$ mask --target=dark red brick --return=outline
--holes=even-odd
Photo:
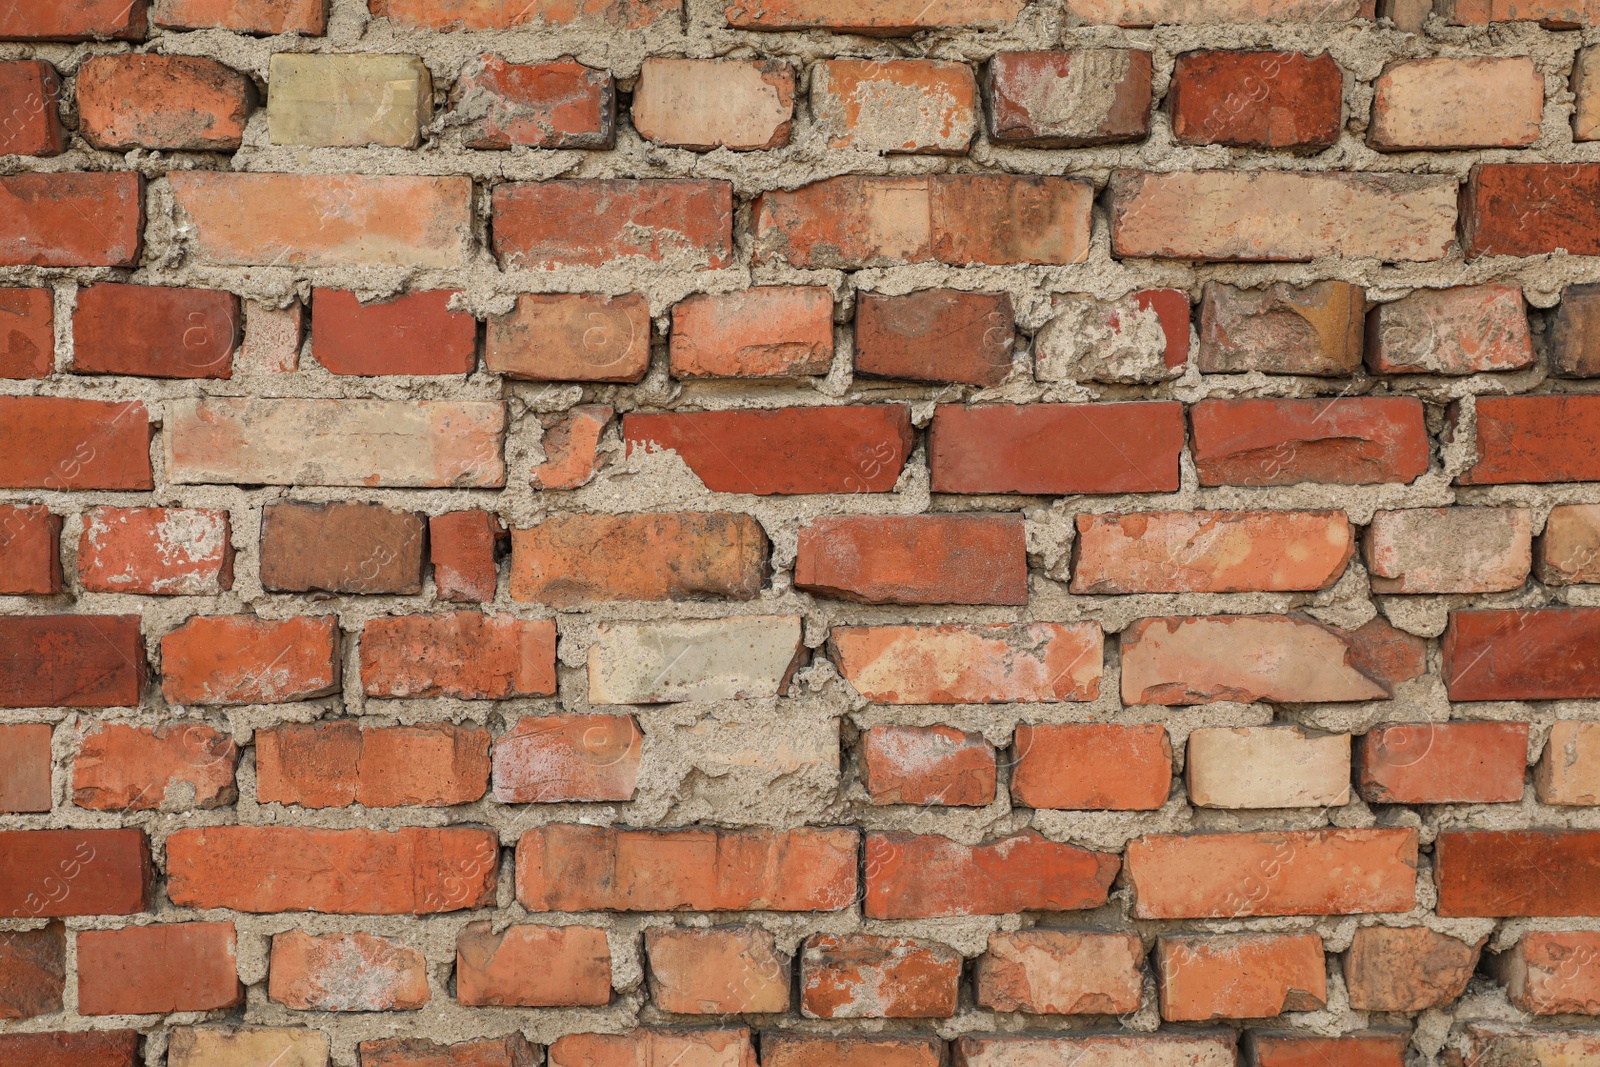
[[[1561,378],[1587,378],[1600,377],[1600,284],[1588,283],[1567,286],[1562,292],[1561,301],[1547,325],[1547,341],[1551,375]],[[4,292],[0,290],[0,308],[4,307]]]
[[[49,63],[42,60],[21,60],[0,64],[0,113],[6,117],[0,123],[0,155],[54,156],[64,151],[67,145],[66,133],[59,116],[60,77]]]
[[[1580,830],[1521,830],[1513,831],[1442,831],[1435,844],[1434,876],[1438,887],[1438,914],[1443,917],[1588,916],[1600,911],[1600,832]]]
[[[77,935],[78,1013],[85,1016],[209,1011],[237,1006],[243,1002],[244,991],[237,974],[237,945],[233,922],[194,922],[82,931]]]
[[[144,218],[142,176],[132,172],[21,174],[0,178],[0,265],[136,267],[141,253]],[[0,7],[0,18],[11,8]],[[126,0],[111,0],[121,6]]]
[[[848,516],[821,518],[800,529],[795,574],[795,587],[819,595],[867,603],[920,604],[1026,604],[1028,595],[1027,566],[1024,526],[1020,515],[977,515],[931,514],[910,516]]]
[[[0,1035],[0,1061],[33,1067],[136,1067],[143,1062],[140,1052],[141,1035],[131,1030],[54,1032]]]
[[[471,373],[476,364],[477,322],[470,312],[449,310],[448,305],[456,291],[447,290],[412,292],[382,303],[362,304],[355,293],[341,290],[314,288],[311,312],[312,352],[318,363],[336,375],[459,375]]]
[[[1588,607],[1488,610],[1453,611],[1442,641],[1444,682],[1451,701],[1502,700],[1581,699],[1600,697],[1600,608]]]
[[[59,546],[62,520],[42,505],[20,506],[0,505],[0,595],[55,595],[61,591],[62,580]]]
[[[0,914],[22,918],[59,917],[89,915],[131,915],[149,909],[152,877],[149,843],[143,831],[134,829],[80,830],[41,830],[0,831]]]
[[[1272,486],[1309,482],[1356,484],[1413,481],[1427,470],[1430,450],[1421,401],[1408,397],[1360,398],[1203,400],[1192,408],[1193,452],[1202,485]]]
[[[22,379],[47,377],[53,369],[54,355],[53,290],[46,288],[0,288],[0,378]]]
[[[867,292],[858,293],[855,321],[855,372],[862,376],[913,381],[995,385],[1010,372],[1016,327],[1011,299],[1007,293],[978,293],[932,288],[896,297]]]
[[[379,504],[351,502],[321,504],[288,502],[263,508],[260,565],[262,586],[267,590],[297,592],[316,590],[360,594],[413,594],[421,591],[426,525],[420,513],[398,511]]]
[[[1289,52],[1251,51],[1197,51],[1178,55],[1167,98],[1174,138],[1182,144],[1207,144],[1316,151],[1336,143],[1342,126],[1342,74],[1336,62],[1325,52],[1315,56]]]
[[[1458,478],[1459,484],[1541,483],[1600,480],[1600,395],[1542,395],[1538,396],[1480,397],[1477,401],[1477,463]]]
[[[73,317],[73,371],[84,374],[110,374],[168,378],[229,378],[242,324],[239,297],[222,291],[103,283],[79,289]]]
[[[88,708],[137,706],[146,669],[139,616],[66,615],[58,616],[25,616],[0,618],[0,707],[67,707]]]
[[[1464,255],[1469,259],[1487,255],[1536,256],[1566,249],[1570,254],[1587,256],[1600,254],[1600,163],[1572,164],[1479,164],[1473,168],[1461,193],[1460,228]]]
[[[438,598],[452,602],[488,602],[495,600],[498,572],[496,547],[509,539],[509,533],[494,513],[474,510],[449,513],[429,519],[429,548]]]
[[[7,458],[0,466],[0,489],[37,488],[56,490],[106,489],[111,490],[150,490],[153,486],[149,450],[153,432],[145,406],[137,401],[120,402],[32,396],[28,397],[0,397],[0,454]]]
[[[0,1020],[18,1020],[32,1018],[61,1010],[65,985],[65,963],[66,941],[64,924],[53,922],[41,929],[8,931],[0,935]]]

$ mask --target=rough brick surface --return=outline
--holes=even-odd
[[[649,961],[651,1000],[661,1010],[681,1014],[776,1013],[788,1010],[791,998],[789,961],[776,949],[773,935],[760,927],[724,927],[705,930],[655,928],[646,932],[645,947]]]
[[[1439,894],[1438,913],[1442,916],[1572,916],[1592,913],[1600,899],[1594,873],[1600,862],[1600,836],[1584,830],[1464,831],[1442,833],[1435,845],[1434,875]]]
[[[1191,408],[1192,448],[1202,485],[1275,486],[1315,481],[1337,484],[1411,482],[1428,469],[1429,445],[1422,405],[1413,398],[1332,398],[1315,400],[1278,400],[1274,399],[1206,400]]]
[[[0,265],[131,267],[137,263],[143,246],[144,208],[144,184],[136,173],[87,173],[83,174],[20,174],[0,179],[0,218]]]
[[[1368,132],[1368,145],[1385,151],[1488,147],[1514,147],[1532,144],[1539,136],[1544,100],[1544,80],[1530,57],[1470,57],[1458,59],[1423,59],[1389,64],[1374,84],[1373,116]],[[1483,100],[1495,100],[1494,108],[1482,107]]]
[[[799,377],[826,373],[832,364],[834,348],[831,295],[823,287],[759,286],[731,294],[696,294],[674,306],[669,350],[672,373],[677,378]]]
[[[0,595],[54,595],[61,591],[63,577],[60,554],[61,517],[38,505],[26,506],[0,506]]]
[[[339,631],[333,616],[299,617],[279,622],[247,616],[196,617],[162,638],[163,696],[176,703],[223,705],[290,702],[335,692],[340,686]]]
[[[78,578],[86,590],[154,595],[204,595],[224,592],[232,588],[234,554],[230,517],[227,511],[204,509],[128,508],[100,507],[85,513],[78,548]]]
[[[312,353],[319,364],[336,374],[361,375],[411,374],[426,375],[469,373],[476,365],[476,323],[471,313],[450,310],[449,304],[457,294],[446,290],[420,291],[383,303],[362,304],[354,292],[319,288],[312,293]]]
[[[1422,927],[1367,926],[1356,931],[1353,942],[1344,957],[1344,976],[1352,1007],[1358,1010],[1404,1012],[1419,1011],[1446,1005],[1462,994],[1476,967],[1479,947]]]
[[[53,922],[34,930],[11,931],[0,951],[0,1020],[23,1020],[58,1012],[63,1004],[66,968],[66,932],[63,923]]]
[[[228,151],[239,148],[256,94],[252,81],[216,60],[193,56],[117,55],[91,57],[78,71],[76,83],[81,134],[97,148],[120,151],[137,148],[157,150]]]
[[[1089,700],[1098,695],[1102,663],[1103,635],[1093,623],[1065,624],[1038,623],[1029,625],[836,627],[831,633],[832,653],[842,675],[863,695],[877,702],[893,704],[953,704]]]
[[[41,378],[47,376],[54,366],[53,291],[47,288],[0,288],[0,334],[5,338],[0,350],[0,378],[12,379]]]
[[[794,108],[795,76],[793,69],[783,62],[676,59],[650,59],[643,64],[633,98],[632,124],[643,138],[666,145],[704,151],[720,148],[751,150],[775,148],[787,143]]]
[[[1298,289],[1281,283],[1262,290],[1241,290],[1219,283],[1207,283],[1201,302],[1200,343],[1196,363],[1204,373],[1257,372],[1329,377],[1349,377],[1361,364],[1365,299],[1361,288],[1342,282],[1322,282]]]
[[[475,923],[464,929],[457,940],[457,1000],[467,1006],[563,1007],[607,1004],[611,995],[611,959],[604,931],[582,926],[515,926],[494,934],[487,923]]]
[[[1196,511],[1077,516],[1077,562],[1072,581],[1073,592],[1103,594],[1309,590],[1326,588],[1338,580],[1354,552],[1354,535],[1346,515],[1339,512],[1212,512]]]
[[[913,381],[997,385],[1011,370],[1015,323],[1010,295],[933,289],[895,297],[863,292],[858,299],[855,322],[855,371],[862,376]]]
[[[811,71],[811,110],[815,123],[831,148],[850,148],[890,153],[964,154],[975,133],[978,116],[977,86],[971,69],[967,64],[935,60],[866,60],[840,59],[820,63]]]
[[[1387,724],[1374,727],[1363,736],[1357,750],[1357,785],[1362,797],[1371,803],[1419,804],[1517,802],[1523,797],[1529,727],[1523,723],[1428,722]]]
[[[865,844],[867,882],[864,901],[865,912],[870,918],[895,919],[963,915],[1003,914],[1013,911],[1070,911],[1097,907],[1106,901],[1108,890],[1122,864],[1116,855],[1055,843],[1032,830],[1007,838],[968,847],[941,835],[882,832],[868,833]]]
[[[1316,151],[1335,143],[1342,125],[1343,74],[1331,55],[1260,51],[1198,51],[1178,56],[1167,98],[1174,136],[1180,143]]]
[[[7,914],[43,918],[85,915],[132,915],[149,909],[153,871],[148,840],[143,831],[132,829],[103,830],[0,830],[0,906]]]
[[[236,972],[236,934],[232,922],[205,922],[138,926],[119,930],[85,931],[77,936],[79,1014],[88,1015],[147,1015],[186,1011],[205,1011],[233,1007],[243,1000],[243,990]]]
[[[986,72],[991,136],[1000,143],[1059,148],[1141,141],[1148,133],[1151,104],[1151,53],[1140,50],[1099,48],[1058,52],[1001,52],[990,59]]]
[[[490,149],[524,145],[535,148],[611,148],[615,134],[615,91],[611,74],[568,60],[539,64],[514,64],[496,55],[484,55],[469,63],[452,89],[451,100],[455,115],[472,120],[465,133],[468,147]]]
[[[801,528],[794,584],[817,594],[868,603],[903,603],[1018,604],[1027,601],[1024,530],[1017,516],[926,516],[906,517],[846,517],[821,519]]]
[[[399,698],[451,696],[467,699],[497,699],[549,695],[555,691],[555,625],[547,620],[522,620],[507,616],[486,616],[472,611],[442,615],[380,618],[367,623],[362,636],[361,673],[363,687],[369,696]]]
[[[231,736],[203,724],[171,725],[154,729],[117,723],[109,723],[82,730],[73,766],[72,802],[80,808],[117,812],[180,808],[213,808],[233,803],[237,798],[234,776],[240,753]]]
[[[47,812],[53,807],[52,778],[52,727],[43,723],[23,723],[0,726],[0,779],[0,814]]]
[[[261,731],[256,740],[257,801],[313,808],[342,807],[357,803],[372,808],[420,805],[434,807],[471,803],[485,794],[490,774],[490,737],[482,727],[441,723],[363,728],[352,719],[304,724],[288,724]]]
[[[1011,788],[1014,801],[1022,807],[1077,810],[1156,810],[1166,802],[1172,778],[1172,747],[1165,728],[1157,724],[1135,725],[1077,723],[1030,725],[1020,723],[1015,734]]]
[[[1322,942],[1317,934],[1240,934],[1232,935],[1159,937],[1155,955],[1161,1015],[1165,1021],[1178,1022],[1277,1016],[1290,1011],[1316,1011],[1326,1006],[1327,991]]]
[[[58,707],[91,708],[129,707],[138,705],[146,673],[145,651],[138,617],[101,615],[61,616],[0,617],[0,707]]]
[[[986,950],[974,967],[977,1003],[998,1011],[1019,1011],[1035,1014],[1109,1014],[1136,1011],[1141,1001],[1143,945],[1137,935],[1046,930],[990,934]]]
[[[62,80],[52,66],[43,60],[24,60],[0,64],[0,101],[9,113],[8,119],[0,130],[0,154],[43,156],[58,155],[66,149],[67,137],[58,112]]]

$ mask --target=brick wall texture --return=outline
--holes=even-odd
[[[1600,1063],[1600,10],[1594,0],[576,0],[0,0],[0,1066],[38,1067],[1586,1067]]]

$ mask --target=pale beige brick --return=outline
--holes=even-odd
[[[1186,777],[1191,802],[1197,806],[1236,809],[1341,806],[1350,802],[1351,744],[1348,734],[1309,734],[1294,726],[1263,727],[1203,728],[1192,731],[1188,739]]]
[[[432,84],[428,69],[419,57],[400,55],[323,55],[279,53],[272,57],[269,70],[268,113],[269,135],[272,143],[324,147],[379,145],[404,148],[415,147],[432,113]]]

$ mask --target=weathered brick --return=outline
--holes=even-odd
[[[592,480],[600,465],[599,441],[615,414],[615,409],[608,405],[579,405],[557,415],[545,417],[540,445],[547,458],[532,468],[530,482],[537,489],[556,490],[581,488]]]
[[[91,56],[78,70],[75,83],[81,135],[94,147],[118,152],[133,149],[231,152],[241,147],[245,126],[257,98],[254,86],[248,77],[216,60],[197,56],[141,54]]]
[[[588,825],[552,824],[525,831],[517,844],[516,871],[517,900],[530,911],[738,911],[829,911],[844,907],[856,895],[858,835],[854,829],[740,830],[698,828],[660,831],[622,830]]]
[[[1134,913],[1138,918],[1234,918],[1250,916],[1323,915],[1410,911],[1414,907],[1418,840],[1415,829],[1332,829],[1324,830],[1144,836],[1128,843],[1126,854],[1128,877],[1136,897]]]
[[[67,135],[59,117],[60,77],[50,64],[42,60],[20,60],[0,64],[0,108],[8,117],[0,127],[0,155],[18,154],[45,157],[59,155],[67,148]]]
[[[989,60],[984,76],[989,105],[989,129],[992,140],[1005,144],[1060,148],[1142,141],[1148,134],[1151,106],[1151,54],[1147,51],[1112,48],[1092,48],[1071,51],[999,52]]]
[[[493,787],[495,800],[501,803],[554,803],[574,801],[627,801],[633,798],[639,774],[643,736],[632,717],[624,715],[559,715],[547,717],[523,718],[495,742],[493,753]]]
[[[1343,972],[1352,1008],[1359,1011],[1412,1012],[1447,1007],[1463,993],[1477,965],[1481,941],[1475,945],[1435,932],[1423,926],[1405,927],[1368,926],[1357,929],[1350,947],[1343,957]]]
[[[611,990],[611,958],[604,930],[581,926],[514,925],[497,934],[488,921],[467,925],[457,937],[457,1001],[466,1006],[556,1007],[602,1006],[610,1002]]]
[[[1369,1031],[1336,1038],[1312,1036],[1296,1033],[1274,1033],[1256,1030],[1247,1032],[1245,1039],[1246,1064],[1250,1067],[1325,1067],[1330,1063],[1342,1067],[1404,1067],[1406,1051],[1410,1042],[1410,1032]]]
[[[190,253],[197,262],[222,266],[252,266],[459,268],[466,266],[473,230],[471,178],[464,176],[425,177],[354,175],[272,174],[187,171],[168,174],[176,207],[187,224]]]
[[[0,814],[47,812],[53,807],[52,776],[52,745],[53,727],[44,723],[0,724]]]
[[[1122,383],[1148,383],[1177,376],[1188,360],[1190,348],[1190,306],[1187,292],[1173,289],[1140,290],[1116,300],[1103,300],[1084,294],[1058,294],[1052,299],[1054,317],[1037,332],[1034,339],[1035,377],[1041,381],[1069,381],[1088,380]]]
[[[0,708],[29,707],[105,708],[138,706],[145,673],[145,658],[139,615],[39,615],[0,617]]]
[[[47,918],[85,915],[130,915],[148,910],[151,899],[152,871],[149,844],[143,831],[134,829],[76,830],[42,830],[0,831],[0,911],[9,916]]]
[[[610,72],[591,68],[569,59],[539,64],[514,64],[497,55],[482,55],[468,62],[450,95],[453,121],[465,121],[465,144],[472,149],[502,149],[517,146],[557,149],[610,149],[614,143],[616,93]]]
[[[264,302],[251,300],[245,303],[245,327],[237,362],[245,371],[275,374],[292,373],[298,370],[300,353],[304,335],[305,307],[296,300],[285,307],[274,307]]]
[[[224,510],[166,508],[131,508],[95,507],[84,513],[77,558],[79,579],[85,590],[153,595],[214,595],[232,588],[234,554],[229,513]]]
[[[907,516],[853,516],[820,518],[800,528],[794,581],[797,588],[822,596],[867,603],[1025,604],[1027,597],[1027,564],[1021,515],[930,514]]]
[[[1422,58],[1389,62],[1374,84],[1373,112],[1367,138],[1368,145],[1381,151],[1514,147],[1527,146],[1538,139],[1544,103],[1544,80],[1531,57],[1469,57],[1455,58]],[[1484,100],[1494,100],[1495,107],[1482,107]]]
[[[1391,627],[1380,616],[1357,630],[1343,630],[1294,614],[1147,618],[1135,621],[1121,636],[1122,698],[1128,704],[1187,705],[1218,701],[1299,703],[1304,702],[1382,700],[1392,698],[1396,685],[1425,673],[1425,649],[1421,640]]]
[[[1564,248],[1573,255],[1600,255],[1600,164],[1506,164],[1480,163],[1473,167],[1461,192],[1461,243],[1467,260],[1487,255],[1531,256],[1548,254]]]
[[[1397,300],[1381,304],[1368,313],[1366,355],[1368,367],[1376,373],[1429,373],[1454,375],[1521,369],[1535,360],[1523,294],[1517,285],[1489,284],[1441,289],[1421,289]]]
[[[476,612],[380,617],[366,623],[362,636],[361,673],[363,688],[370,698],[456,697],[463,699],[505,699],[553,694],[556,688],[555,665],[556,630],[552,620],[524,620],[506,615],[487,616]]]
[[[251,913],[315,911],[333,914],[421,915],[487,906],[494,902],[499,841],[494,832],[472,827],[332,830],[291,826],[215,826],[178,830],[167,839],[167,895],[177,907],[222,908]]]
[[[761,526],[752,516],[730,513],[644,514],[624,515],[572,514],[551,516],[532,528],[514,530],[510,593],[513,600],[541,602],[561,609],[586,602],[684,600],[711,597],[745,600],[757,597],[765,572],[768,543]],[[596,543],[612,546],[608,554],[593,553]]]
[[[353,502],[305,503],[292,501],[264,506],[261,521],[260,569],[263,588],[270,591],[304,592],[312,590],[360,594],[409,594],[421,592],[426,523],[420,514],[394,510],[379,504]]]
[[[918,29],[935,27],[998,28],[1016,18],[1025,6],[1023,0],[959,0],[928,7],[916,0],[885,0],[865,8],[848,0],[729,0],[726,10],[727,25],[740,29],[766,31],[811,29],[816,28],[873,35],[901,36]]]
[[[311,935],[299,930],[291,930],[273,935],[270,955],[268,997],[294,1010],[336,1012],[414,1010],[430,1001],[425,960],[420,952],[401,943],[363,933]]]
[[[361,1067],[533,1067],[536,1061],[535,1052],[519,1031],[501,1038],[471,1040],[444,1046],[421,1038],[394,1038],[363,1041],[358,1045]]]
[[[1328,588],[1342,576],[1354,551],[1354,532],[1343,511],[1171,511],[1077,516],[1076,563],[1070,588],[1076,593],[1103,594],[1276,591],[1306,591]]]
[[[1569,720],[1559,720],[1553,724],[1542,755],[1535,769],[1535,784],[1540,803],[1562,806],[1600,806],[1600,723]]]
[[[1465,1031],[1468,1039],[1465,1055],[1450,1060],[1450,1066],[1504,1062],[1526,1064],[1530,1067],[1562,1067],[1566,1064],[1583,1062],[1600,1054],[1600,1036],[1587,1029],[1559,1030],[1538,1029],[1519,1031],[1469,1024]]]
[[[1104,903],[1122,862],[1115,853],[1097,852],[1048,840],[1034,829],[990,842],[969,846],[940,835],[899,832],[871,832],[866,835],[864,914],[871,919],[898,919],[966,915],[997,915],[1020,911],[1071,911],[1098,907]]]
[[[815,127],[833,149],[849,148],[886,153],[965,154],[976,131],[979,113],[976,82],[970,67],[964,63],[924,59],[831,59],[814,64],[810,73],[810,106]]]
[[[368,0],[368,8],[374,17],[385,18],[400,25],[444,31],[509,29],[527,25],[562,26],[587,25],[593,28],[640,29],[664,17],[679,15],[682,0],[593,0],[577,3],[560,0],[537,0],[533,3],[508,4],[500,0]]]
[[[1040,1063],[1082,1063],[1084,1067],[1115,1064],[1136,1067],[1234,1067],[1236,1060],[1236,1036],[1230,1031],[1214,1034],[1165,1033],[1122,1036],[1105,1035],[1070,1037],[1036,1035],[994,1036],[963,1036],[954,1043],[954,1063],[959,1067],[1025,1067]]]
[[[1600,978],[1592,964],[1600,953],[1600,934],[1588,931],[1553,931],[1527,930],[1512,950],[1494,958],[1492,968],[1512,1004],[1525,1011],[1538,1015],[1571,1014],[1600,1015]]]
[[[642,62],[632,104],[633,125],[643,139],[670,146],[705,151],[720,148],[747,150],[775,148],[787,144],[794,110],[795,69],[781,60],[734,60],[649,58]]]
[[[757,260],[781,259],[796,267],[846,269],[932,261],[954,265],[1031,263],[1062,264],[1081,262],[1087,258],[1093,190],[1087,183],[1065,178],[1004,175],[934,175],[920,177],[839,176],[787,191],[764,192],[755,202]]]
[[[1076,404],[941,404],[936,408],[928,445],[932,490],[937,493],[979,494],[1010,493],[1053,495],[1173,491],[1179,486],[1179,459],[1184,437],[1182,406],[1175,402]]]
[[[141,256],[144,220],[143,177],[133,172],[17,174],[0,178],[0,265],[136,267]]]
[[[762,1067],[941,1067],[944,1063],[944,1043],[936,1037],[907,1035],[881,1036],[807,1034],[788,1032],[772,1032],[761,1035]]]
[[[485,365],[491,371],[514,378],[539,381],[637,382],[649,368],[652,325],[647,298],[637,294],[612,297],[584,294],[527,294],[520,296],[512,313],[490,318],[486,332]]]
[[[510,270],[564,267],[598,267],[620,260],[638,259],[668,263],[681,268],[719,268],[731,265],[733,253],[733,206],[730,182],[686,179],[579,179],[497,185],[493,192],[493,249],[502,266]]]
[[[1600,608],[1582,607],[1539,609],[1494,609],[1453,611],[1443,639],[1443,679],[1451,701],[1501,700],[1582,699],[1600,696]]]
[[[0,1054],[11,1062],[26,1063],[33,1067],[139,1067],[141,1036],[134,1030],[97,1030],[93,1031],[0,1034]]]
[[[1206,399],[1191,407],[1192,447],[1201,485],[1286,486],[1311,481],[1333,484],[1410,483],[1428,470],[1430,447],[1422,402],[1412,397],[1337,397],[1321,399]]]
[[[497,545],[510,536],[495,514],[480,510],[450,512],[428,520],[429,550],[439,600],[455,602],[487,602],[495,600],[498,576]]]
[[[200,1027],[176,1027],[170,1032],[168,1067],[252,1067],[256,1064],[269,1063],[274,1067],[329,1067],[329,1037],[320,1030],[309,1028],[285,1028],[204,1026]]]
[[[1452,507],[1375,512],[1363,540],[1363,554],[1375,594],[1503,592],[1522,587],[1532,564],[1532,514],[1524,508]]]
[[[232,804],[238,798],[234,777],[240,754],[231,736],[201,723],[170,724],[157,728],[117,723],[90,724],[80,721],[78,751],[73,763],[72,800],[76,807],[122,813],[127,811],[206,809]]]
[[[862,934],[814,934],[805,941],[801,954],[801,1011],[805,1017],[827,1019],[884,1018],[947,1018],[955,1014],[963,957],[945,945],[907,938]]]
[[[861,781],[874,804],[912,804],[928,806],[986,806],[994,801],[996,785],[996,759],[994,747],[979,734],[967,733],[945,726],[918,727],[889,725],[870,727],[861,737]]]
[[[79,290],[73,315],[74,371],[81,374],[116,374],[168,378],[230,378],[241,318],[238,296],[221,291],[100,283]]]
[[[1600,284],[1569,285],[1562,290],[1560,303],[1547,321],[1546,334],[1546,349],[1552,376],[1560,378],[1587,378],[1600,376]]]
[[[1590,0],[1454,0],[1444,11],[1449,23],[1459,25],[1487,25],[1494,22],[1513,21],[1536,21],[1546,28],[1557,29],[1573,29],[1594,21],[1594,11]]]
[[[408,806],[447,806],[473,802],[485,796],[490,774],[490,735],[481,725],[438,722],[408,726],[364,727],[354,720],[335,720],[301,724],[283,724],[256,732],[257,801],[313,808],[342,807],[357,803],[369,808]]]
[[[336,616],[327,615],[270,620],[250,615],[195,616],[166,635],[161,641],[162,693],[168,701],[181,704],[226,705],[291,702],[334,693],[340,689],[339,631]]]
[[[0,379],[23,379],[48,377],[54,366],[54,309],[53,290],[42,288],[0,288],[0,344]]]
[[[1351,751],[1349,734],[1309,734],[1297,726],[1199,728],[1192,731],[1187,741],[1186,782],[1191,803],[1198,807],[1245,809],[1343,806],[1350,802]]]
[[[1299,288],[1280,282],[1260,290],[1243,290],[1221,283],[1207,282],[1202,295],[1197,366],[1205,373],[1257,372],[1346,378],[1362,366],[1365,306],[1363,289],[1345,282],[1323,281]]]
[[[168,28],[190,30],[220,28],[261,35],[292,33],[310,37],[322,36],[326,31],[328,0],[154,0],[151,17],[154,24]]]
[[[1010,792],[1016,805],[1032,808],[1078,810],[1157,810],[1167,801],[1172,777],[1172,748],[1165,728],[1158,724],[1021,724],[1016,729]]]
[[[1588,395],[1483,396],[1477,399],[1477,463],[1457,478],[1460,485],[1600,481],[1600,397]]]
[[[1098,694],[1102,664],[1103,635],[1096,623],[1036,623],[1028,624],[972,624],[836,627],[830,632],[830,653],[841,674],[865,697],[879,703],[906,704],[1028,703],[1045,701],[1094,700]]]
[[[146,33],[146,0],[74,0],[64,3],[59,0],[16,0],[0,12],[0,40],[54,40],[73,41],[109,38],[119,40],[142,40]]]
[[[1343,75],[1337,63],[1325,51],[1314,56],[1292,52],[1254,51],[1193,51],[1177,56],[1167,99],[1174,139],[1183,144],[1221,144],[1230,146],[1315,152],[1336,143],[1343,125]]]
[[[1246,933],[1190,936],[1179,935],[1158,937],[1154,958],[1162,1020],[1171,1022],[1273,1017],[1292,1011],[1320,1011],[1326,1006],[1327,990],[1322,938],[1316,934]]]
[[[1592,914],[1600,904],[1600,833],[1582,830],[1523,830],[1515,831],[1441,831],[1435,845],[1434,877],[1438,886],[1437,912],[1441,916],[1572,916]]]
[[[787,407],[781,409],[625,415],[622,434],[629,451],[674,450],[710,491],[764,495],[892,492],[915,442],[909,407],[901,405]]]
[[[1011,299],[1007,293],[975,293],[946,289],[929,289],[898,296],[858,292],[855,318],[854,371],[860,376],[916,381],[995,385],[1005,378],[1011,369],[1016,327]]]
[[[237,973],[235,928],[233,922],[197,922],[82,931],[76,937],[79,1015],[151,1015],[230,1008],[243,1003],[244,991]]]
[[[649,962],[649,984],[652,1003],[661,1011],[684,1014],[783,1013],[790,1007],[790,961],[777,950],[773,934],[760,927],[734,927],[703,929],[660,927],[645,930],[645,947]]]
[[[1579,50],[1575,58],[1570,84],[1574,99],[1571,127],[1574,140],[1580,142],[1592,141],[1600,138],[1600,48],[1588,47]]]
[[[666,1030],[640,1028],[623,1035],[597,1034],[569,1034],[554,1041],[547,1050],[547,1067],[673,1067],[676,1063],[688,1067],[756,1067],[757,1059],[748,1029],[725,1029]]]
[[[1410,804],[1518,802],[1523,798],[1529,727],[1523,722],[1425,722],[1376,725],[1362,737],[1358,751],[1357,787],[1368,803]]]
[[[804,654],[801,616],[743,616],[729,619],[602,623],[588,652],[588,700],[593,705],[661,703],[773,698],[783,695]]]
[[[54,595],[60,592],[63,578],[59,547],[62,519],[41,505],[0,505],[0,595]]]
[[[178,484],[332,485],[374,487],[460,487],[493,488],[504,485],[505,408],[501,402],[408,401],[213,397],[168,402],[164,430],[168,478]]]
[[[1131,934],[1035,929],[989,934],[986,952],[975,962],[974,975],[977,1005],[998,1011],[1037,1014],[1124,1014],[1138,1010],[1142,995],[1142,963],[1145,952],[1139,936]]]
[[[1208,24],[1256,21],[1330,23],[1373,17],[1374,0],[1217,0],[1198,6],[1186,0],[1068,0],[1068,13],[1079,22],[1141,27],[1165,24]]]
[[[834,351],[831,291],[819,286],[760,286],[725,294],[694,293],[673,307],[669,351],[671,371],[674,378],[740,378],[793,377],[826,374],[832,363]]]
[[[0,943],[0,1020],[24,1020],[61,1011],[65,985],[66,955],[65,926],[58,921],[39,929],[8,931]],[[6,1052],[4,1038],[0,1036],[0,1053]]]
[[[420,141],[421,128],[432,118],[432,83],[428,68],[419,57],[406,55],[344,55],[279,52],[270,57],[267,115],[269,138],[273,144],[337,147],[382,146],[413,149]]]
[[[355,292],[318,288],[312,292],[312,353],[319,364],[336,375],[455,375],[471,373],[476,364],[476,321],[470,312],[449,310],[454,290],[415,291],[382,303],[362,304]]]
[[[1457,183],[1453,176],[1327,172],[1229,171],[1181,171],[1166,173],[1115,170],[1110,178],[1112,245],[1115,256],[1231,261],[1304,261],[1326,256],[1380,259],[1387,262],[1442,260],[1454,243]]]

